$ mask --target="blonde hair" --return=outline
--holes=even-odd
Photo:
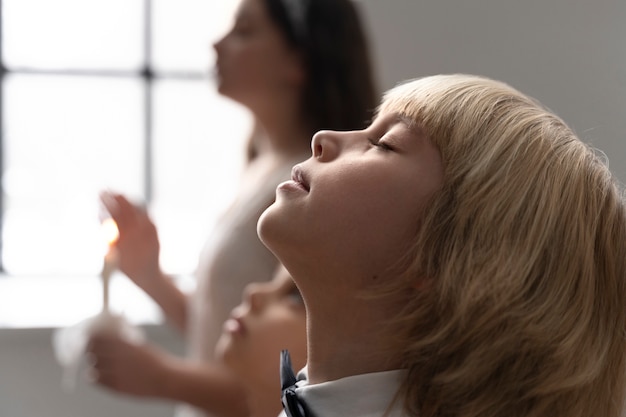
[[[380,112],[398,112],[414,121],[440,149],[444,168],[444,184],[428,206],[412,251],[409,278],[395,289],[404,291],[418,279],[426,281],[425,289],[417,290],[400,316],[403,329],[397,342],[409,373],[401,391],[408,411],[422,417],[623,417],[626,364],[626,213],[624,197],[603,161],[558,118],[535,101],[503,83],[479,77],[463,75],[443,75],[414,80],[398,86],[385,95]]]

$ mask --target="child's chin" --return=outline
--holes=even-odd
[[[279,217],[275,211],[274,204],[265,210],[261,215],[257,223],[257,234],[261,241],[268,249],[272,250],[272,242],[276,240],[277,234],[277,230],[280,226],[280,221]]]
[[[226,363],[226,365],[229,361],[229,359],[232,355],[232,338],[227,332],[223,332],[218,340],[216,345],[214,354],[216,358],[219,362]]]

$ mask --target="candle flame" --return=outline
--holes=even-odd
[[[101,226],[102,234],[109,247],[113,246],[119,237],[119,231],[116,223],[112,218],[108,218],[102,221]]]

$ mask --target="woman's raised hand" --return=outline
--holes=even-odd
[[[131,202],[121,194],[105,192],[100,195],[101,201],[111,217],[116,223],[119,230],[119,238],[116,244],[119,255],[119,269],[141,288],[149,291],[149,287],[153,284],[155,279],[162,277],[159,262],[160,244],[155,226],[144,208]]]

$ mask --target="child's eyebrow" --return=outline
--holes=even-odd
[[[411,118],[405,114],[401,113],[397,113],[395,116],[397,121],[402,123],[408,126],[409,127],[415,126],[415,121]]]
[[[399,123],[404,125],[411,130],[413,130],[417,133],[421,132],[417,123],[414,119],[403,113],[399,112],[391,112],[393,113],[383,114],[379,113],[374,116],[371,122],[371,124],[381,119],[385,124],[390,125]]]
[[[393,116],[393,122],[396,123],[400,123],[405,125],[405,126],[411,130],[416,130],[414,131],[419,132],[419,128],[417,123],[415,120],[403,113],[394,113]]]

